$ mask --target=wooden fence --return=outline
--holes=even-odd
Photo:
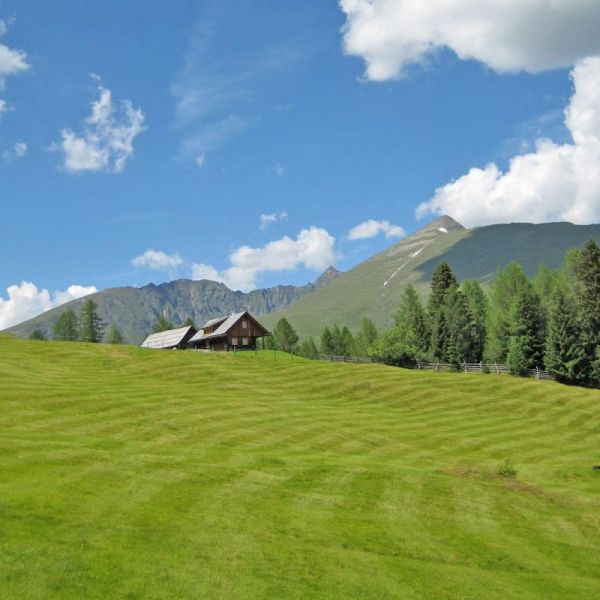
[[[385,360],[368,357],[340,356],[336,355],[318,354],[318,360],[333,362],[362,363],[377,363],[404,368],[428,370],[440,372],[445,371],[472,373],[510,374],[509,365],[497,363],[462,363],[458,365],[446,363],[417,361],[411,362]],[[554,380],[554,377],[548,372],[538,368],[534,369],[527,369],[523,374],[523,376],[544,380]]]

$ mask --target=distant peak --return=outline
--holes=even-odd
[[[449,232],[454,231],[460,231],[465,230],[465,227],[451,217],[447,215],[443,215],[430,223],[426,227],[427,229],[431,229],[435,228],[441,231]]]
[[[321,288],[330,283],[334,279],[342,275],[342,272],[337,269],[333,266],[331,266],[325,270],[313,284],[317,288]]]

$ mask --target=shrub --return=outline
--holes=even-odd
[[[516,469],[513,466],[510,460],[506,459],[498,469],[498,474],[502,477],[512,478],[516,477],[517,473]]]

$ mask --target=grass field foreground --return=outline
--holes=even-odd
[[[27,342],[0,335],[0,597],[5,598],[266,598],[600,598],[600,473],[591,468],[600,461],[600,392],[494,375],[440,374],[369,365],[315,363],[274,353],[213,355],[73,343]],[[508,460],[516,476],[498,474]]]

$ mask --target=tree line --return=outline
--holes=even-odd
[[[71,307],[64,310],[52,326],[51,338],[60,341],[80,341],[96,343],[104,342],[110,344],[126,344],[127,340],[121,331],[115,324],[111,324],[108,328],[99,316],[97,303],[93,299],[88,299],[83,304],[78,315]],[[47,337],[41,329],[35,329],[30,336],[30,339],[46,341]]]
[[[335,325],[323,329],[318,341],[310,337],[301,342],[293,327],[285,318],[276,323],[272,336],[263,340],[263,347],[297,353],[309,358],[315,358],[320,354],[354,356],[370,356],[389,362],[439,361],[459,367],[462,363],[506,363],[512,374],[518,375],[535,368],[547,370],[558,380],[567,383],[596,386],[600,384],[600,247],[591,239],[583,248],[569,251],[561,269],[541,268],[534,278],[528,278],[520,265],[515,262],[498,271],[488,295],[477,281],[467,279],[459,283],[448,263],[441,263],[434,272],[427,301],[423,303],[414,287],[409,284],[403,291],[392,329],[379,334],[371,319],[363,319],[360,330],[354,334],[346,327]]]

